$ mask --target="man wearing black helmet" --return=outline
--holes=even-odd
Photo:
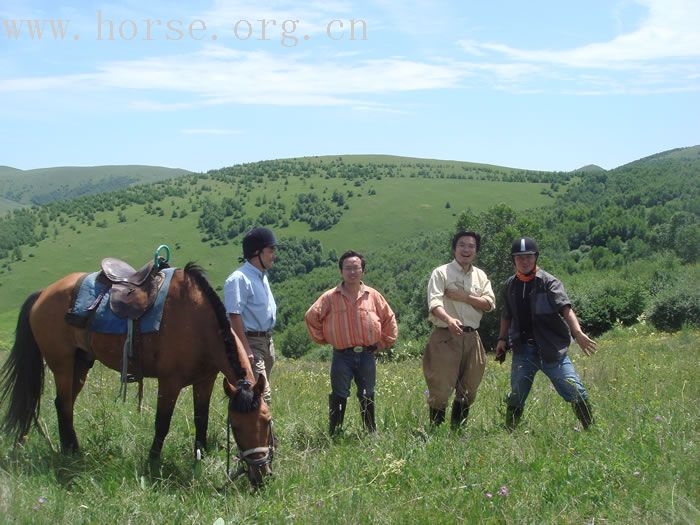
[[[588,428],[593,421],[591,409],[587,394],[567,354],[572,335],[585,355],[591,356],[595,351],[596,343],[582,331],[565,290],[560,280],[537,267],[539,252],[536,242],[527,236],[514,240],[510,253],[517,273],[505,281],[504,296],[504,305],[501,316],[499,337],[496,349],[496,360],[502,363],[505,359],[508,342],[513,351],[511,374],[511,391],[507,399],[506,425],[511,431],[519,422],[536,373],[539,369],[546,374],[561,397],[572,404],[573,410],[584,428]]]
[[[277,242],[272,232],[266,228],[254,228],[246,234],[243,240],[243,256],[240,260],[245,263],[227,277],[224,286],[224,302],[233,330],[243,344],[247,354],[251,360],[256,379],[261,373],[267,380],[263,396],[268,406],[271,401],[269,378],[275,359],[275,353],[272,334],[276,318],[276,304],[270,288],[266,271],[273,266],[276,257],[275,253]]]

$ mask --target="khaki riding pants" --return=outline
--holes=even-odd
[[[428,405],[434,409],[445,409],[453,391],[455,391],[456,399],[471,406],[476,398],[476,393],[484,373],[486,362],[485,351],[477,331],[467,332],[460,336],[455,336],[446,328],[435,327],[427,343],[423,358],[423,370],[428,389]]]
[[[246,335],[247,340],[255,359],[253,370],[254,376],[256,380],[260,374],[264,375],[266,379],[266,384],[263,394],[264,401],[269,405],[271,401],[270,375],[275,361],[275,350],[272,338],[256,336],[250,336]]]

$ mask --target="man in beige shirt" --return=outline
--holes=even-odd
[[[439,425],[444,421],[447,406],[451,393],[455,391],[451,417],[453,427],[459,427],[466,419],[484,373],[486,361],[485,351],[477,331],[483,313],[495,309],[495,297],[489,280],[484,272],[472,264],[479,250],[481,238],[479,234],[471,231],[460,231],[453,237],[452,244],[454,260],[433,270],[428,286],[429,319],[434,326],[423,355],[423,370],[428,388],[428,402],[431,425]]]

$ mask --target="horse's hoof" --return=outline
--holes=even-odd
[[[197,448],[196,451],[195,456],[197,461],[201,461],[202,459],[202,452],[200,448]]]

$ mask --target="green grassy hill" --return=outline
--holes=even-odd
[[[597,165],[593,164],[589,164],[575,170],[574,169],[574,173],[591,173],[604,172],[607,171],[603,168]]]
[[[624,168],[640,164],[646,164],[658,161],[671,160],[691,162],[695,162],[700,161],[700,145],[695,145],[695,146],[676,148],[645,157],[619,167]]]
[[[0,216],[12,210],[19,209],[26,206],[10,200],[0,196]]]
[[[151,166],[127,166],[58,167],[27,170],[22,170],[0,165],[0,197],[19,205],[44,204],[58,200],[66,199],[108,191],[112,191],[136,184],[149,183],[181,176],[191,172],[185,170]],[[7,205],[0,208],[0,213],[12,208]]]
[[[241,252],[238,228],[246,230],[272,209],[277,214],[270,226],[280,238],[309,237],[320,240],[324,251],[334,250],[339,253],[351,247],[358,250],[376,252],[388,245],[426,232],[451,230],[459,213],[466,208],[482,211],[503,201],[518,209],[544,205],[553,200],[543,193],[549,186],[545,181],[553,178],[567,180],[565,175],[525,171],[468,163],[381,156],[353,156],[349,157],[323,157],[263,162],[212,171],[202,175],[192,175],[112,193],[48,205],[35,213],[37,237],[33,242],[15,248],[0,263],[0,338],[11,333],[16,311],[26,295],[72,271],[91,271],[97,269],[101,258],[115,255],[139,266],[151,257],[156,246],[164,243],[171,246],[173,253],[172,263],[180,266],[193,259],[203,265],[217,286],[234,267]],[[301,195],[315,195],[324,209],[338,215],[338,221],[326,229],[313,230],[309,223],[291,217]],[[220,216],[212,214],[225,199],[239,203],[241,209],[232,214],[223,210]],[[224,228],[213,232],[200,225],[206,219],[216,228]],[[342,196],[342,205],[332,200],[334,195]]]
[[[35,209],[17,210],[0,219],[0,341],[11,338],[17,308],[29,293],[73,271],[95,271],[103,257],[117,256],[137,267],[149,259],[158,244],[171,245],[174,266],[193,260],[204,266],[216,288],[237,264],[242,234],[256,224],[270,226],[282,241],[315,243],[311,260],[301,261],[308,253],[291,252],[296,259],[279,262],[297,268],[279,281],[307,274],[349,247],[372,255],[375,261],[387,259],[392,250],[399,250],[407,262],[422,258],[419,266],[394,265],[407,275],[397,277],[389,294],[400,298],[399,310],[414,310],[423,270],[446,255],[432,243],[428,261],[423,260],[424,243],[410,244],[412,240],[451,231],[466,209],[466,225],[477,223],[495,239],[502,232],[528,231],[542,241],[546,255],[564,274],[594,270],[619,271],[625,265],[659,251],[680,258],[684,264],[698,262],[700,234],[696,204],[700,188],[700,146],[661,153],[610,171],[571,173],[529,171],[474,163],[376,155],[311,157],[250,163],[66,201],[56,201]],[[288,322],[296,322],[299,307],[310,299],[296,288],[311,289],[315,276],[306,281],[294,281],[285,290]],[[491,211],[501,203],[518,213],[508,220],[509,210]],[[498,259],[487,263],[486,270],[493,271]],[[643,312],[644,304],[639,304],[634,312]],[[323,283],[333,276],[324,274]]]

